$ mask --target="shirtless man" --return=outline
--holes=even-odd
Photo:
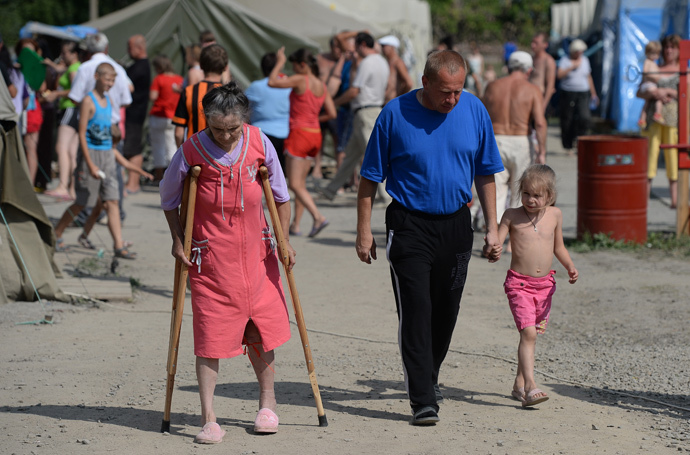
[[[541,32],[535,35],[531,43],[531,47],[533,54],[534,68],[529,77],[529,81],[538,87],[543,95],[543,102],[544,110],[547,109],[551,98],[555,92],[556,72],[556,63],[553,57],[546,52],[549,44],[546,35]]]
[[[378,40],[382,49],[382,53],[388,62],[390,68],[389,79],[385,96],[385,103],[388,103],[390,100],[408,92],[412,89],[413,83],[408,71],[403,61],[398,54],[398,49],[400,45],[399,39],[393,35],[387,35]]]
[[[487,86],[483,101],[491,118],[496,139],[505,170],[496,175],[497,219],[501,219],[506,207],[506,201],[509,187],[511,191],[510,207],[518,207],[520,194],[515,185],[517,181],[531,163],[534,145],[530,139],[530,125],[532,121],[536,132],[538,148],[535,161],[540,164],[545,164],[546,152],[545,148],[547,127],[544,111],[542,94],[538,87],[528,81],[533,68],[533,59],[527,52],[517,51],[512,53],[508,61],[509,75],[498,79]]]

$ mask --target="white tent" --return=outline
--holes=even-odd
[[[363,22],[370,24],[370,31],[380,30],[385,34],[392,33],[399,37],[403,44],[403,57],[411,72],[412,80],[419,83],[427,54],[433,47],[432,36],[431,16],[429,4],[423,0],[308,0],[329,6],[333,11],[349,15]]]
[[[268,0],[234,0],[268,21],[293,33],[318,42],[323,49],[328,49],[328,41],[335,34],[344,30],[367,30],[377,38],[387,34],[394,34],[401,38],[403,59],[411,70],[413,80],[420,81],[427,53],[432,48],[430,9],[428,3],[422,0],[283,0],[279,2]]]

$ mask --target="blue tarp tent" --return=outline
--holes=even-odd
[[[73,41],[80,41],[88,34],[92,34],[97,32],[96,28],[79,25],[57,26],[49,25],[38,22],[31,21],[21,28],[19,34],[20,38],[29,38],[35,35],[43,35],[52,36],[59,39]]]
[[[680,35],[682,39],[690,39],[690,19],[689,8],[690,6],[688,0],[666,0],[663,11],[662,24],[663,35],[672,34],[676,34]]]
[[[665,1],[655,0],[600,0],[595,17],[595,23],[601,25],[601,38],[603,42],[602,75],[602,111],[605,117],[613,121],[615,129],[621,131],[635,131],[639,129],[637,123],[644,101],[635,96],[640,83],[640,72],[645,58],[644,49],[649,40],[659,40],[662,35],[662,15]]]

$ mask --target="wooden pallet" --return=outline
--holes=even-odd
[[[132,301],[132,288],[128,277],[73,277],[63,273],[63,278],[57,280],[58,285],[63,292],[71,294],[75,294],[105,301]]]

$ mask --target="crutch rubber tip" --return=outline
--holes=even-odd
[[[321,416],[318,416],[319,424],[320,427],[327,427],[328,425],[328,423],[326,415],[325,414]]]
[[[161,429],[161,433],[169,433],[170,431],[170,421],[163,420],[162,423]]]

